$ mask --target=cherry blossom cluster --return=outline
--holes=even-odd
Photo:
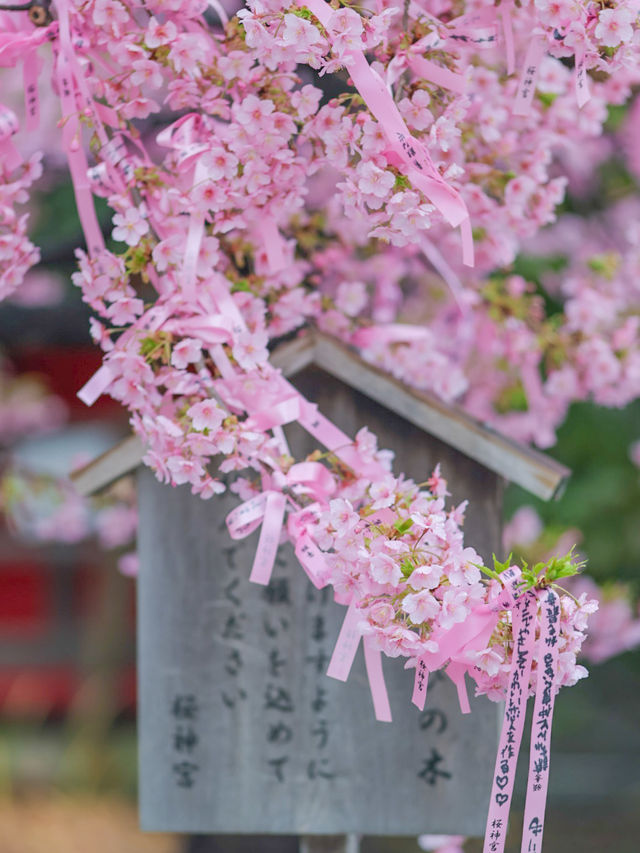
[[[500,602],[504,587],[500,576],[509,563],[488,569],[474,549],[464,546],[462,527],[465,503],[446,512],[447,485],[438,467],[423,487],[391,474],[371,486],[355,501],[342,497],[331,499],[323,512],[316,511],[311,531],[316,544],[325,552],[337,601],[357,605],[361,617],[360,628],[389,657],[405,657],[414,666],[426,653],[439,668],[452,662],[462,663],[476,684],[476,693],[497,701],[504,699],[511,666],[513,647],[510,607]],[[576,660],[584,640],[587,618],[597,610],[598,603],[584,592],[577,598],[563,590],[557,583],[576,574],[579,568],[571,554],[563,558],[554,557],[523,569],[517,595],[528,589],[541,590],[550,585],[559,591],[560,610],[559,627],[560,645],[558,685],[573,685],[588,672]],[[486,611],[489,629],[486,636],[479,631],[478,645],[451,647],[451,634],[472,616]],[[529,689],[535,690],[535,665]]]
[[[573,58],[576,65],[583,63],[586,68],[612,73],[628,64],[636,61],[638,18],[638,10],[635,2],[617,2],[606,6],[588,2],[573,2],[569,0],[534,0],[537,26],[544,32],[548,49],[558,57]]]
[[[578,52],[577,31],[556,11],[551,56],[530,39],[546,13],[540,5],[466,10],[456,17],[446,2],[432,14],[413,4],[354,7],[315,0],[306,5],[274,0],[252,0],[236,17],[216,25],[205,0],[150,0],[137,7],[120,0],[55,0],[55,17],[42,28],[8,14],[0,55],[6,63],[49,51],[62,110],[61,133],[87,243],[73,278],[94,313],[91,332],[105,353],[103,368],[82,392],[87,403],[107,391],[130,410],[132,427],[147,443],[146,461],[161,479],[207,498],[225,489],[218,472],[249,471],[233,488],[248,501],[258,488],[286,493],[299,512],[299,482],[281,427],[294,420],[311,425],[310,407],[268,362],[268,342],[311,321],[345,338],[407,381],[451,399],[463,396],[469,410],[519,436],[546,445],[574,392],[566,375],[572,367],[582,394],[620,385],[600,344],[614,323],[621,327],[613,358],[624,363],[625,395],[633,394],[635,328],[618,304],[609,316],[593,305],[593,325],[585,331],[578,326],[590,306],[579,283],[569,295],[564,328],[544,320],[539,299],[514,275],[485,275],[512,263],[522,242],[553,221],[567,181],[555,172],[554,156],[571,157],[587,139],[601,134],[609,103],[622,103],[640,77],[640,70],[620,8],[613,9],[621,39],[614,45],[606,12],[583,22],[580,3],[574,16],[593,43]],[[387,459],[364,434],[327,470],[331,483],[314,487],[319,505],[311,531],[323,550],[338,600],[360,602],[364,622],[386,652],[415,656],[499,593],[500,580],[483,581],[480,557],[462,544],[461,509],[445,512],[439,473],[429,492],[390,472]],[[480,659],[468,662],[480,690],[495,697],[505,684],[511,640],[507,607]],[[445,300],[432,298],[418,335],[379,325],[413,315],[403,290],[418,269],[429,296],[444,291]],[[575,612],[563,611],[563,684],[580,677],[575,662],[589,605],[585,601]],[[111,242],[106,245],[95,215],[92,194],[104,198],[112,212]],[[462,273],[462,260],[469,264],[474,240],[476,273]],[[522,425],[524,408],[535,422]]]
[[[22,212],[20,208],[28,199],[28,190],[42,174],[41,155],[34,154],[24,163],[13,147],[11,138],[18,126],[17,119],[11,110],[0,104],[0,300],[12,295],[22,282],[29,269],[39,261],[40,255],[38,248],[28,238],[28,213]]]

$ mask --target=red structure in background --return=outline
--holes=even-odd
[[[84,685],[86,667],[83,661],[84,639],[95,624],[107,573],[115,570],[95,543],[86,541],[76,546],[39,544],[33,547],[15,538],[5,529],[0,529],[0,713],[5,717],[42,719],[66,714]],[[10,354],[18,372],[44,374],[51,391],[63,399],[68,407],[70,423],[102,421],[126,430],[126,418],[121,407],[109,397],[103,397],[89,409],[75,395],[101,364],[100,353],[93,347],[25,349]],[[131,712],[135,705],[134,643],[135,639],[135,586],[132,580],[121,580],[128,586],[121,613],[116,614],[124,645],[128,651],[115,677],[115,703],[119,711]]]
[[[39,373],[45,375],[51,392],[62,398],[68,406],[70,421],[75,422],[103,420],[126,423],[126,414],[119,403],[106,395],[99,398],[93,406],[88,407],[78,399],[77,392],[86,383],[102,364],[102,354],[97,347],[63,347],[38,348],[31,347],[12,352],[11,359],[19,373]]]

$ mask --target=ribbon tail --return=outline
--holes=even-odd
[[[502,727],[496,760],[484,842],[483,853],[503,853],[506,839],[508,820],[518,758],[523,732],[533,652],[535,609],[538,603],[532,593],[524,593],[518,600],[513,610],[513,626],[514,648]]]
[[[327,676],[331,677],[344,682],[348,677],[360,642],[361,634],[357,627],[360,616],[355,604],[351,603],[348,608],[346,615],[337,640],[327,672]]]
[[[503,2],[500,8],[500,13],[504,38],[507,66],[507,73],[509,76],[515,72],[515,50],[513,24],[511,12],[508,3]]]
[[[366,637],[363,641],[366,670],[373,703],[376,720],[384,722],[392,722],[392,716],[382,665],[382,655],[380,650],[374,646],[371,637]]]
[[[411,701],[420,711],[424,710],[427,694],[429,671],[423,658],[420,658],[416,664],[416,669],[413,692]]]
[[[469,714],[471,710],[466,687],[465,677],[466,665],[458,662],[451,662],[445,672],[456,686],[461,712],[464,714]]]
[[[258,545],[249,579],[251,582],[267,586],[270,580],[278,548],[283,524],[286,501],[285,496],[279,492],[271,492],[267,498],[262,526]]]
[[[88,406],[92,406],[100,396],[104,393],[114,380],[115,375],[108,365],[102,365],[77,393],[77,397]]]
[[[560,610],[556,593],[549,589],[544,592],[544,600],[541,604],[542,614],[542,627],[538,645],[536,694],[532,722],[529,770],[524,817],[524,826],[521,852],[526,853],[535,853],[541,851],[549,774],[552,720],[555,700],[558,656],[558,633],[557,626]]]

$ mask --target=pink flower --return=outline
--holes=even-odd
[[[294,91],[291,95],[291,102],[301,119],[305,119],[315,114],[318,109],[319,102],[322,96],[321,90],[314,86],[307,84],[299,90]]]
[[[402,602],[402,610],[409,615],[412,622],[417,625],[436,617],[440,610],[440,605],[436,598],[428,591],[424,590],[416,593],[411,593],[404,598]]]
[[[430,589],[434,589],[439,586],[442,578],[443,571],[442,566],[435,564],[419,566],[412,571],[408,581],[410,586],[415,590]]]
[[[267,350],[268,335],[263,331],[259,331],[253,332],[247,331],[239,334],[233,348],[233,354],[238,363],[244,370],[249,371],[254,369],[259,365],[267,361],[268,357],[268,348]]]
[[[367,160],[362,163],[358,168],[358,187],[361,192],[368,195],[372,195],[376,198],[381,200],[386,198],[395,184],[395,177],[392,172],[378,168],[371,162]]]
[[[336,305],[345,315],[355,317],[361,313],[367,304],[368,300],[368,296],[365,285],[361,282],[342,282],[338,287],[335,302]]]
[[[348,500],[340,499],[334,499],[329,502],[329,523],[338,538],[348,535],[356,526],[360,520],[360,516],[354,512],[352,504]]]
[[[384,627],[390,624],[396,615],[393,607],[388,603],[381,601],[376,601],[367,611],[367,619],[371,625],[378,627]]]
[[[294,14],[287,13],[284,17],[284,26],[282,32],[281,39],[283,44],[296,47],[299,51],[304,51],[317,45],[324,42],[324,40],[317,27],[308,21]]]
[[[259,98],[254,95],[249,95],[240,102],[235,105],[234,112],[236,120],[245,127],[248,133],[255,133],[262,129],[265,125],[265,121],[275,109],[274,103],[269,99],[263,99]]]
[[[186,74],[191,77],[198,77],[200,73],[199,65],[206,63],[209,46],[207,38],[198,33],[186,33],[178,35],[172,43],[169,55],[169,59],[177,72]]]
[[[113,217],[114,227],[112,234],[114,240],[125,242],[130,246],[136,246],[144,235],[148,233],[149,229],[148,223],[137,207],[132,207],[127,209],[123,215],[115,213]]]
[[[107,317],[109,317],[115,326],[124,326],[130,324],[135,318],[143,313],[144,308],[144,304],[141,299],[128,297],[121,297],[114,302],[105,312]]]
[[[628,8],[621,5],[614,9],[607,8],[600,11],[598,18],[598,23],[595,29],[595,37],[601,41],[605,46],[612,47],[616,47],[622,42],[630,42],[633,37],[633,31],[632,22],[634,18],[634,13]]]
[[[202,477],[205,473],[204,469],[199,460],[190,459],[186,459],[180,456],[172,456],[167,461],[167,467],[171,475],[172,482],[176,485],[187,483],[195,485]]]
[[[373,501],[372,506],[373,510],[391,506],[395,501],[396,497],[397,481],[392,475],[386,475],[381,479],[372,484],[370,488],[369,493]]]
[[[186,369],[188,364],[198,362],[202,355],[202,342],[192,338],[185,338],[173,347],[171,358],[171,364],[178,369]]]
[[[449,589],[444,592],[442,603],[442,607],[440,615],[440,623],[445,630],[447,630],[457,623],[464,621],[468,614],[469,610],[466,604],[467,600],[467,594],[465,590],[455,589]]]
[[[369,572],[372,578],[379,583],[386,584],[397,585],[400,581],[402,577],[402,573],[394,558],[384,553],[372,555],[369,566]]]
[[[225,484],[219,480],[209,477],[205,477],[201,482],[194,485],[191,493],[199,495],[200,498],[204,500],[208,500],[215,495],[221,494],[225,492],[226,488]]]
[[[430,97],[428,93],[423,89],[419,89],[413,95],[410,100],[407,98],[402,99],[398,106],[401,113],[411,128],[421,131],[428,129],[434,121],[433,116],[429,109]]]
[[[133,62],[132,66],[134,70],[130,77],[131,82],[135,85],[141,86],[148,85],[154,88],[160,87],[163,82],[163,76],[157,63],[146,59],[141,59]]]
[[[467,652],[467,658],[483,670],[490,676],[494,676],[498,674],[504,661],[504,653],[500,646],[490,647],[480,651],[475,651],[471,650]]]
[[[164,23],[160,23],[156,17],[151,17],[148,26],[144,39],[147,46],[152,49],[168,44],[175,40],[177,36],[177,29],[175,24],[170,19],[165,21]]]
[[[93,21],[97,27],[105,27],[116,35],[120,35],[122,30],[121,25],[125,23],[129,20],[129,14],[125,5],[115,0],[96,0],[93,12]]]
[[[223,409],[218,406],[214,400],[210,399],[205,399],[191,406],[187,411],[187,416],[192,420],[192,428],[197,431],[204,431],[215,432],[220,426],[226,415]]]

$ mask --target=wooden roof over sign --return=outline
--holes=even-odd
[[[505,437],[467,414],[460,406],[444,402],[431,393],[412,389],[365,361],[352,350],[329,336],[313,331],[277,347],[271,355],[271,363],[282,370],[284,376],[291,377],[312,365],[317,367],[469,457],[495,473],[520,486],[535,496],[548,500],[559,495],[570,473],[569,469],[542,453]],[[131,436],[73,475],[72,479],[81,494],[90,495],[138,467],[144,454],[142,442],[135,436]]]

